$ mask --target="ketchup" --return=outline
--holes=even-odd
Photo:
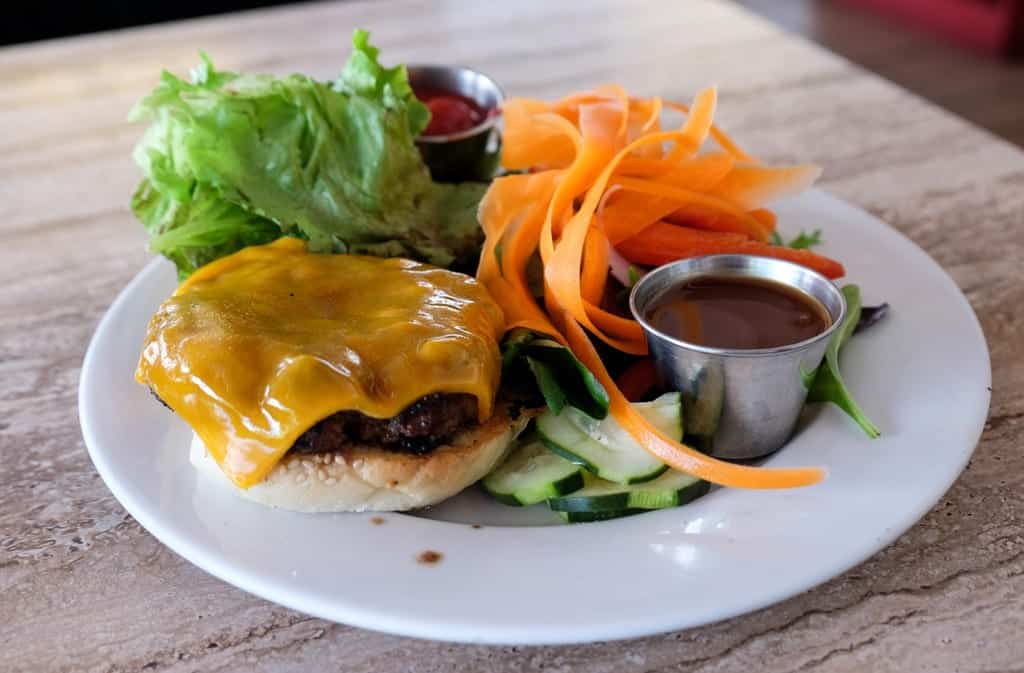
[[[427,106],[431,114],[430,122],[421,135],[428,136],[448,135],[458,133],[472,128],[483,122],[491,114],[470,98],[446,91],[433,89],[415,89],[415,96]]]

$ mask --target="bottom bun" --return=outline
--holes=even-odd
[[[267,506],[302,512],[326,512],[399,511],[429,506],[447,499],[483,477],[504,458],[508,448],[530,420],[531,414],[500,403],[488,422],[460,431],[451,442],[423,455],[395,452],[372,446],[355,446],[330,454],[287,453],[263,481],[247,489],[238,488],[221,470],[198,437],[194,435],[190,451],[191,462],[201,472],[206,473],[244,498]]]

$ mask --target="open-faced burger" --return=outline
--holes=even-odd
[[[245,497],[267,505],[302,511],[402,510],[436,504],[481,478],[497,464],[529,416],[498,396],[501,368],[498,342],[504,328],[502,312],[481,285],[468,276],[408,260],[309,253],[301,240],[284,238],[268,245],[251,247],[207,265],[189,277],[159,309],[150,323],[135,377],[193,428],[192,463]]]

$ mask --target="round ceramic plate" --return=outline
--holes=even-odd
[[[843,370],[850,387],[884,435],[872,442],[832,405],[810,411],[792,442],[765,462],[771,466],[822,465],[829,471],[824,483],[800,490],[761,492],[720,489],[687,506],[601,523],[564,526],[542,507],[513,509],[493,502],[474,488],[425,513],[382,515],[307,515],[271,510],[242,500],[195,473],[188,460],[190,431],[132,378],[147,319],[175,287],[175,271],[164,261],[153,261],[121,293],[98,327],[83,366],[79,398],[82,429],[91,457],[110,490],[148,531],[195,565],[249,592],[312,615],[372,629],[432,639],[505,644],[565,643],[634,637],[699,625],[754,610],[802,592],[861,562],[903,533],[936,503],[964,467],[980,435],[989,404],[990,366],[985,341],[971,308],[950,278],[921,250],[879,220],[822,192],[812,192],[777,207],[783,234],[821,227],[825,253],[835,253],[847,266],[849,281],[861,284],[866,304],[888,301],[893,307],[887,320],[854,339],[843,353]],[[424,551],[438,552],[440,560],[425,564],[419,558]]]

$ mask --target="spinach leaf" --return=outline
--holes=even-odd
[[[859,286],[848,285],[841,288],[847,303],[847,312],[842,322],[834,333],[826,351],[825,360],[819,368],[810,388],[807,402],[833,402],[854,420],[869,437],[876,438],[880,435],[880,431],[863,412],[847,388],[840,372],[839,361],[839,352],[848,341],[859,321],[861,313],[861,303]]]
[[[822,243],[822,233],[819,228],[809,233],[805,231],[801,231],[799,235],[787,242],[779,235],[777,231],[773,231],[771,235],[771,243],[775,245],[783,246],[795,249],[808,249]]]
[[[514,375],[522,365],[531,372],[538,389],[550,409],[557,415],[566,406],[571,406],[596,419],[602,419],[607,416],[609,401],[607,393],[591,372],[580,362],[570,350],[546,336],[523,329],[517,329],[510,332],[502,344],[503,371],[509,376]]]

